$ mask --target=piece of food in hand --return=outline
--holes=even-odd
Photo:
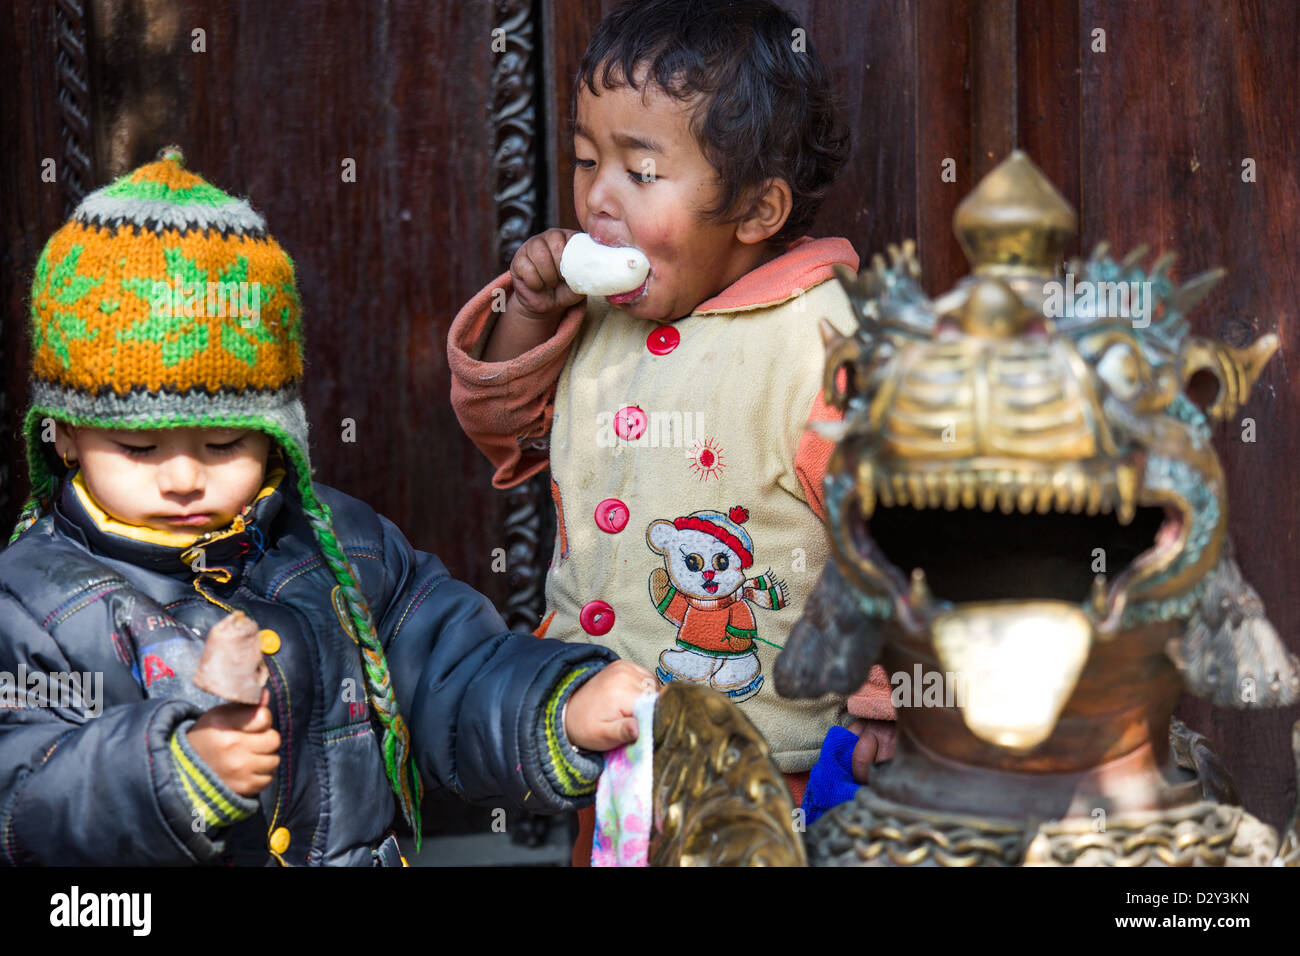
[[[649,273],[650,264],[644,253],[632,246],[612,247],[599,244],[587,233],[577,233],[571,237],[565,246],[560,263],[560,271],[565,281],[574,292],[584,295],[610,296],[633,291],[644,285]]]
[[[262,652],[260,631],[256,622],[241,611],[235,611],[213,626],[209,632],[201,659],[192,678],[194,686],[229,701],[257,706],[268,677],[268,670]]]

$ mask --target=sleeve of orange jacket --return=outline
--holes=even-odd
[[[492,306],[504,303],[514,289],[508,271],[489,284],[461,309],[451,325],[447,346],[453,408],[464,431],[495,467],[493,486],[508,489],[545,469],[549,457],[543,439],[550,427],[558,378],[585,314],[585,300],[566,311],[552,337],[526,353],[505,362],[488,363],[478,358],[499,310]]]
[[[795,457],[795,471],[808,504],[825,521],[824,480],[829,461],[834,445],[808,429],[801,438]],[[891,702],[891,690],[887,674],[878,663],[873,666],[866,683],[847,698],[847,709],[852,716],[872,719],[895,720],[896,714]],[[825,403],[823,391],[819,388],[812,405],[809,421],[838,421],[842,419],[841,413]]]
[[[809,427],[802,434],[795,456],[794,471],[809,505],[819,518],[825,521],[824,481],[830,457],[834,449],[833,443],[824,439]],[[822,389],[818,388],[811,407],[808,425],[820,421],[839,422],[843,415],[836,409],[826,404]]]

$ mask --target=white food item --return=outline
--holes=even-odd
[[[588,233],[576,233],[566,244],[560,261],[560,270],[565,281],[574,292],[585,295],[609,296],[635,290],[645,281],[649,271],[649,262],[644,253],[632,246],[612,247],[599,244]]]

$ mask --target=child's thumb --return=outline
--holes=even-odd
[[[873,732],[864,732],[853,749],[851,760],[851,770],[854,780],[860,784],[867,782],[870,770],[877,756],[879,748],[879,742]]]
[[[257,705],[239,705],[239,716],[236,722],[238,729],[248,732],[259,732],[271,727],[271,716],[268,707],[270,698],[268,689],[264,687],[259,698]]]
[[[626,717],[620,723],[620,738],[624,744],[629,744],[634,742],[638,739],[639,731],[638,723],[635,717]]]

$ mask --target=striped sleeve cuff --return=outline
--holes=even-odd
[[[677,593],[677,589],[674,586],[670,585],[662,598],[656,606],[656,609],[661,615],[666,617],[666,612],[668,607]]]
[[[194,811],[196,819],[202,819],[207,827],[225,827],[252,816],[259,808],[258,800],[235,793],[211,770],[193,748],[188,739],[187,732],[195,721],[191,719],[180,723],[169,740],[169,749],[173,770]]]
[[[568,702],[576,690],[602,668],[603,664],[587,663],[565,674],[560,680],[546,702],[538,731],[539,739],[538,751],[543,755],[543,770],[548,781],[558,794],[572,798],[588,796],[595,792],[598,779],[604,764],[602,755],[581,750],[570,743],[564,728],[564,713]]]

